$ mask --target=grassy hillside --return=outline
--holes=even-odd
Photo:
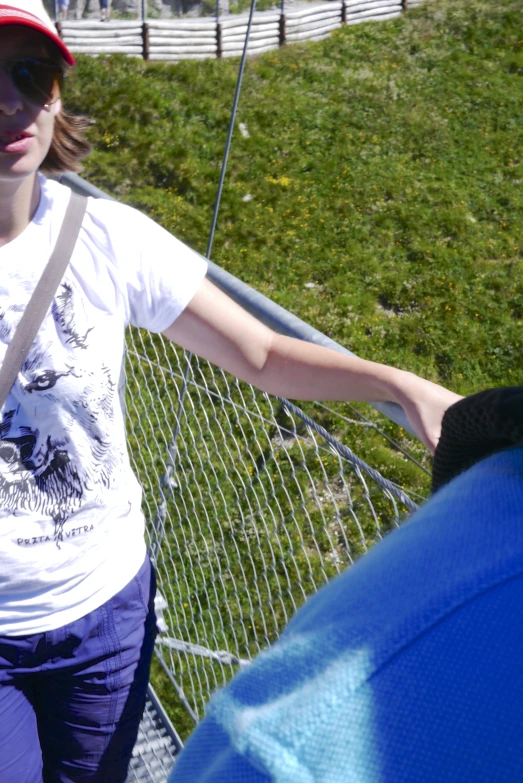
[[[521,382],[523,303],[521,218],[523,69],[522,0],[437,0],[392,22],[344,28],[319,44],[295,45],[248,61],[238,118],[247,127],[248,138],[236,130],[212,259],[363,356],[403,366],[466,393],[486,385]],[[95,120],[90,136],[96,149],[84,169],[88,179],[144,210],[195,248],[205,250],[238,64],[234,61],[148,65],[136,60],[111,57],[92,59],[83,57],[68,87],[67,103]]]

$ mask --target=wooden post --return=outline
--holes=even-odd
[[[347,10],[345,0],[342,0],[341,11],[341,21],[342,25],[346,25],[347,19]]]
[[[63,39],[63,34],[62,25],[60,21],[56,21],[55,24],[58,36],[62,39]]]
[[[286,23],[285,14],[281,12],[279,23],[279,45],[280,47],[284,45],[286,41]]]
[[[142,27],[142,33],[143,59],[147,62],[149,59],[150,48],[149,33],[149,27],[147,22],[143,22]]]
[[[222,27],[221,23],[216,23],[216,56],[218,60],[222,58]]]
[[[401,4],[402,6],[402,11],[404,12],[408,11],[408,4],[409,0],[402,0]]]

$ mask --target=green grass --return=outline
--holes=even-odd
[[[522,242],[522,150],[523,47],[521,29],[522,0],[433,2],[392,22],[351,26],[316,44],[294,45],[248,62],[238,116],[251,134],[247,139],[236,129],[213,254],[214,261],[363,356],[406,367],[465,394],[491,384],[520,383],[523,323]],[[70,106],[96,120],[90,135],[96,148],[85,169],[88,179],[144,210],[200,251],[205,249],[236,78],[237,61],[147,65],[134,59],[81,58],[67,95]]]
[[[522,145],[523,67],[522,0],[436,0],[391,22],[351,26],[316,44],[293,45],[248,61],[238,116],[249,132],[245,138],[236,127],[213,253],[214,261],[362,356],[409,369],[464,394],[491,385],[522,384],[523,322],[523,174]],[[230,60],[168,65],[114,57],[80,58],[76,74],[68,81],[68,106],[91,117],[94,151],[84,170],[89,180],[150,215],[197,250],[205,251],[239,62]],[[321,519],[309,501],[297,537],[288,540],[278,556],[282,570],[264,571],[267,555],[253,545],[260,535],[276,551],[282,539],[278,527],[263,532],[263,517],[246,526],[244,508],[267,492],[272,462],[253,479],[256,463],[247,459],[256,446],[247,437],[242,457],[248,467],[241,480],[253,483],[250,500],[237,496],[226,475],[234,475],[235,466],[219,462],[224,448],[209,457],[221,492],[218,517],[197,533],[191,513],[204,520],[206,501],[193,502],[208,472],[205,464],[189,470],[198,450],[205,454],[211,431],[202,433],[197,450],[180,453],[180,471],[188,469],[186,484],[169,503],[169,562],[162,564],[185,639],[215,624],[214,644],[230,647],[238,625],[244,624],[247,652],[271,640],[298,596],[300,580],[311,588],[333,572],[323,558],[331,544]],[[131,442],[145,490],[146,515],[152,519],[159,501],[155,473],[163,473],[162,454],[145,450],[159,432],[172,426],[172,388],[163,389],[160,375],[158,397],[168,410],[167,421],[146,422],[157,401],[147,398],[133,409]],[[427,478],[376,435],[346,426],[324,413],[321,421],[374,467],[412,491],[427,492]],[[178,673],[188,693],[197,680],[202,694],[227,676],[205,662],[178,662]],[[250,612],[239,573],[254,551],[245,589],[259,587],[262,571],[266,580],[260,589],[260,606]],[[282,502],[301,457],[291,453],[271,502]],[[360,535],[348,516],[344,523],[354,554],[361,552]],[[423,459],[421,447],[387,423],[383,426]],[[223,582],[229,621],[213,594],[218,573]],[[369,544],[377,537],[371,518],[362,512],[363,533]],[[311,460],[308,466],[317,488],[323,482],[322,465]],[[283,564],[297,570],[290,590],[284,589]],[[223,411],[205,402],[205,412],[221,427]],[[379,498],[375,502],[386,530],[392,518]],[[188,731],[183,711],[173,709],[179,730]],[[157,670],[154,679],[169,703],[168,688]],[[335,483],[336,465],[326,466],[327,483]],[[131,380],[130,395],[139,398],[140,380]],[[264,628],[264,614],[273,618],[274,628]]]

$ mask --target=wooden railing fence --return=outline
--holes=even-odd
[[[118,20],[101,23],[96,20],[57,22],[57,29],[69,48],[76,53],[98,54],[121,53],[150,60],[172,61],[241,56],[247,27],[247,15],[221,17],[162,20]],[[327,3],[285,13],[276,10],[255,13],[248,47],[248,54],[259,54],[297,41],[319,41],[341,26],[368,21],[381,21],[391,19],[427,0],[333,0]]]

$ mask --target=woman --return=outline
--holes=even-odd
[[[71,262],[1,414],[0,447],[0,515],[2,519],[2,567],[0,573],[0,780],[4,783],[67,781],[124,781],[144,702],[155,631],[153,604],[154,578],[145,550],[140,490],[129,466],[121,411],[116,390],[126,326],[130,323],[155,331],[269,393],[304,399],[397,401],[422,439],[432,451],[437,443],[443,412],[458,396],[411,374],[276,335],[242,310],[205,279],[206,263],[145,216],[119,203],[90,200]],[[63,113],[60,96],[61,75],[75,60],[58,37],[39,0],[13,0],[0,11],[0,360],[54,245],[69,198],[69,191],[41,174],[74,169],[88,148],[81,134],[82,122]]]

